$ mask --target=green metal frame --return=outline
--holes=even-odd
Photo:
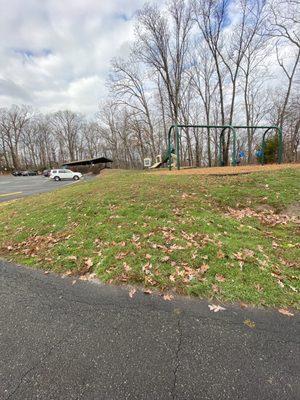
[[[176,125],[171,125],[168,132],[168,166],[170,171],[172,167],[171,154],[171,135],[174,128],[175,130],[176,151],[177,161],[177,169],[180,170],[180,140],[181,138],[179,134],[179,129],[182,128],[213,128],[222,129],[221,135],[226,129],[230,129],[233,133],[233,165],[236,165],[236,132],[234,127],[230,125],[190,125],[174,124]],[[220,148],[221,150],[221,145]]]
[[[282,163],[283,153],[283,141],[282,128],[278,126],[273,125],[269,126],[256,126],[238,125],[234,125],[233,128],[236,129],[248,129],[246,128],[254,129],[265,129],[262,140],[262,149],[263,155],[262,160],[262,164],[264,164],[265,143],[265,139],[266,135],[270,130],[274,129],[277,131],[278,139],[278,163],[280,164]],[[219,149],[220,165],[222,165],[223,161],[222,157],[223,153],[224,143],[224,135],[223,130],[220,135],[220,145]],[[233,139],[236,140],[236,137]],[[235,147],[236,149],[236,145],[235,143]],[[234,159],[236,156],[235,154]],[[236,164],[233,163],[235,166]]]
[[[278,163],[281,164],[283,156],[283,141],[282,128],[278,126],[258,126],[236,125],[188,125],[176,124],[170,126],[168,133],[168,166],[170,171],[172,167],[171,155],[172,153],[171,140],[171,136],[173,129],[175,129],[175,133],[177,164],[177,169],[180,170],[180,141],[181,137],[179,133],[179,128],[211,128],[222,129],[219,139],[219,165],[222,166],[223,164],[223,151],[225,143],[224,136],[227,129],[231,130],[233,134],[233,142],[232,147],[233,154],[232,159],[232,163],[235,167],[237,165],[236,154],[237,140],[236,129],[265,129],[262,140],[262,153],[263,151],[262,163],[264,163],[265,139],[266,135],[270,130],[274,129],[277,131],[278,139]]]

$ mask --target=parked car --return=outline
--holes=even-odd
[[[22,176],[22,172],[20,171],[13,171],[12,174],[14,176]]]
[[[74,172],[70,170],[66,169],[57,169],[55,170],[51,170],[50,173],[50,179],[55,179],[53,180],[58,181],[66,179],[72,179],[76,181],[80,179],[82,176],[83,175],[79,172]]]
[[[28,170],[24,171],[21,171],[21,175],[24,176],[36,176],[37,174],[37,172],[35,171]]]
[[[50,175],[51,170],[48,169],[43,171],[43,176],[45,177],[49,177]]]

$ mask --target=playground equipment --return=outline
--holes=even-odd
[[[174,148],[172,146],[170,150],[169,151],[169,146],[168,149],[163,155],[160,154],[156,156],[156,160],[155,163],[149,168],[152,169],[159,168],[161,165],[167,162],[168,162],[168,165],[171,164],[171,166],[175,166],[177,157],[176,157]]]
[[[173,130],[175,130],[175,143],[177,162],[177,169],[180,170],[180,155],[181,137],[180,128],[213,128],[222,129],[219,138],[219,165],[222,166],[224,165],[224,161],[223,157],[225,145],[225,133],[228,129],[232,134],[232,165],[235,166],[237,165],[237,156],[236,152],[237,142],[237,129],[265,129],[262,140],[262,152],[264,153],[265,145],[265,139],[268,132],[273,129],[276,130],[278,137],[278,163],[281,164],[282,162],[283,145],[282,142],[282,128],[277,126],[260,126],[230,125],[182,125],[176,124],[170,126],[168,133],[168,156],[166,162],[168,159],[168,166],[170,171],[172,167],[171,154],[171,150],[175,148],[171,145],[171,138]],[[264,155],[263,153],[262,162],[264,164]]]
[[[147,157],[148,158],[144,158],[144,167],[146,168],[150,168],[151,166],[151,158]]]

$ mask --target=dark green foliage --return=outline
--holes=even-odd
[[[278,142],[278,136],[276,135],[265,140],[264,153],[264,163],[267,164],[273,163],[277,161],[278,157],[278,151],[279,147]]]

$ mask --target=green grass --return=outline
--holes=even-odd
[[[0,205],[0,244],[2,256],[21,263],[57,272],[80,271],[88,258],[93,261],[93,270],[102,281],[113,283],[135,283],[162,290],[174,290],[180,293],[232,302],[239,301],[258,305],[299,307],[300,274],[299,269],[299,232],[295,223],[291,221],[274,225],[267,224],[258,217],[248,216],[240,220],[228,214],[228,208],[260,210],[264,207],[272,207],[275,213],[281,213],[289,204],[295,204],[300,199],[300,170],[287,169],[282,171],[223,177],[191,175],[162,175],[139,172],[110,172],[93,181],[73,185],[51,193],[26,198],[16,202]],[[203,264],[209,267],[204,273],[200,269]]]

